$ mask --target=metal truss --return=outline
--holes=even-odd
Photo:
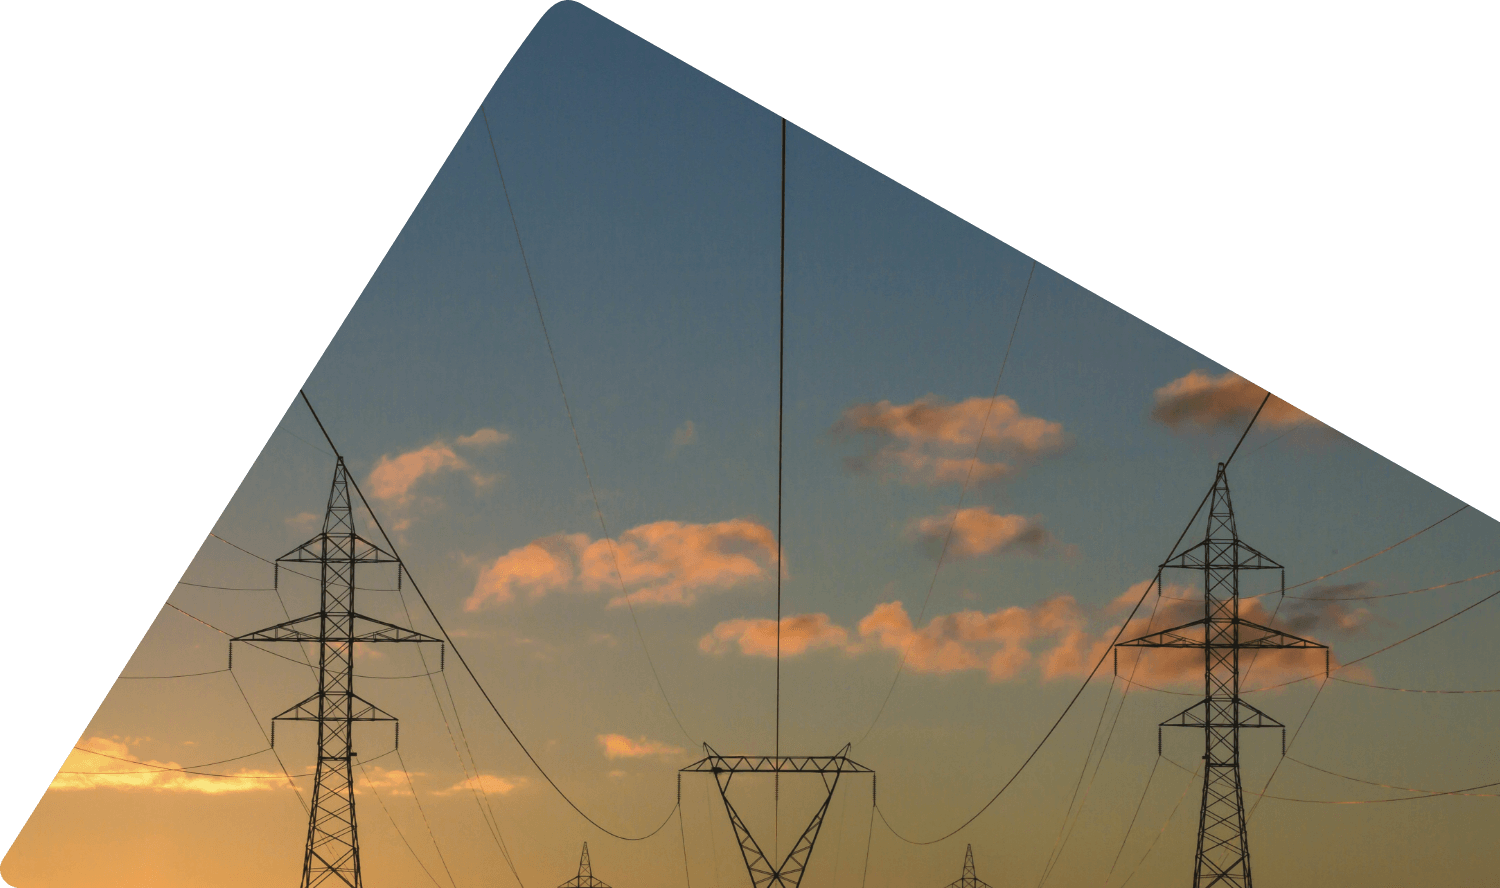
[[[946,888],[992,888],[987,883],[977,878],[972,851],[972,846],[967,844],[962,876],[957,880],[949,884]]]
[[[1252,887],[1240,767],[1239,731],[1244,728],[1281,728],[1284,753],[1285,726],[1241,699],[1239,654],[1241,650],[1322,649],[1328,657],[1326,645],[1242,619],[1239,614],[1239,572],[1245,570],[1279,570],[1284,588],[1284,567],[1238,538],[1224,463],[1219,463],[1204,540],[1172,556],[1158,568],[1157,587],[1160,594],[1162,571],[1169,569],[1201,571],[1204,576],[1204,619],[1123,642],[1116,647],[1203,649],[1205,661],[1205,698],[1159,725],[1159,749],[1162,727],[1192,727],[1204,731],[1204,779],[1193,888],[1216,886]]]
[[[398,719],[353,693],[353,650],[356,643],[442,643],[440,639],[355,613],[355,569],[361,564],[394,564],[401,570],[399,559],[355,533],[347,467],[340,456],[336,465],[322,532],[276,561],[319,565],[320,605],[318,612],[232,638],[230,645],[235,641],[313,643],[318,647],[318,687],[312,695],[272,718],[272,745],[277,721],[310,721],[318,723],[318,754],[300,888],[338,884],[362,888],[352,770],[353,764],[352,733],[355,722],[394,722],[399,741]]]
[[[714,776],[754,888],[798,888],[803,876],[840,777],[846,773],[874,774],[873,770],[847,758],[851,747],[847,744],[834,756],[771,756],[721,755],[704,743],[705,757],[682,769],[679,773],[710,773]],[[729,786],[735,774],[817,774],[828,794],[795,844],[779,865],[772,865],[728,797]]]
[[[580,859],[578,872],[577,876],[561,884],[558,888],[611,888],[606,883],[594,877],[592,873],[591,864],[587,843],[584,842]]]

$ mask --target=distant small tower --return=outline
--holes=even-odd
[[[992,888],[988,884],[978,879],[976,874],[972,850],[972,846],[967,844],[962,877],[954,882],[950,883],[946,888]]]
[[[577,876],[561,884],[558,888],[611,888],[606,883],[594,877],[592,873],[591,864],[587,843],[585,842],[582,849]]]

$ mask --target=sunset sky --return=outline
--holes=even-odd
[[[571,799],[606,827],[631,835],[653,830],[676,803],[676,772],[710,744],[721,752],[770,752],[774,735],[780,118],[575,4],[559,4],[540,23],[484,103],[526,253],[524,265],[481,116],[477,114],[304,387],[416,580],[511,726]],[[896,830],[919,841],[948,832],[980,809],[1034,747],[1113,637],[1262,399],[1257,387],[794,126],[787,146],[782,751],[825,756],[854,741],[853,758],[879,772],[880,809]],[[229,675],[225,637],[285,620],[268,562],[319,530],[334,461],[307,408],[288,391],[288,410],[139,648],[3,863],[4,879],[21,888],[290,885],[299,876],[307,819],[262,736],[270,717],[314,690],[307,666],[239,646]],[[1337,803],[1496,783],[1496,696],[1391,690],[1500,690],[1493,646],[1500,606],[1493,602],[1335,675],[1250,695],[1297,734],[1278,768],[1279,731],[1244,733],[1246,793],[1270,792],[1249,826],[1255,873],[1268,884],[1476,884],[1494,871],[1499,788],[1404,802]],[[359,651],[357,692],[403,720],[399,758],[387,725],[361,726],[358,812],[367,885],[515,885],[486,817],[489,811],[527,888],[571,879],[588,840],[596,876],[619,888],[684,884],[714,886],[749,882],[709,776],[683,777],[682,818],[643,843],[615,841],[582,821],[533,768],[452,656],[432,683],[414,645]],[[1170,731],[1159,763],[1155,727],[1201,690],[1201,661],[1160,652],[1140,661],[1129,696],[1107,662],[1061,728],[1010,790],[966,831],[930,847],[902,843],[871,813],[869,777],[844,778],[803,885],[848,888],[868,886],[943,886],[958,877],[966,843],[991,885],[1038,884],[1064,834],[1049,886],[1152,885],[1188,877],[1196,832],[1200,734]],[[1490,519],[1274,397],[1229,468],[1241,536],[1286,566],[1289,594],[1246,601],[1245,616],[1329,643],[1335,667],[1402,639],[1500,589],[1500,528]],[[378,567],[361,574],[360,611],[437,634],[406,583]],[[1131,634],[1201,615],[1190,575],[1148,598]],[[1321,672],[1322,658],[1283,653],[1255,661],[1245,685],[1256,689]],[[783,780],[778,839],[783,854],[819,802],[810,785]],[[280,725],[275,750],[293,776],[313,768],[313,728]],[[292,617],[316,609],[316,584],[283,569],[278,589]],[[744,780],[743,812],[771,835],[771,784]],[[1358,566],[1309,584],[1445,519],[1440,525]],[[556,375],[528,281],[528,265],[556,357]],[[1249,576],[1246,596],[1274,591],[1274,577]],[[904,652],[905,672],[871,731]],[[1408,422],[1402,403],[1389,403],[1386,422]]]

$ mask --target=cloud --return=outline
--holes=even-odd
[[[446,789],[434,791],[433,795],[444,796],[455,794],[481,791],[486,794],[506,795],[525,786],[528,781],[526,777],[505,777],[489,774],[478,774],[478,775],[459,782]]]
[[[510,601],[522,592],[532,599],[561,590],[592,592],[607,590],[616,592],[608,604],[619,607],[627,598],[618,592],[622,578],[632,603],[688,605],[704,592],[718,591],[770,576],[774,571],[776,548],[773,532],[751,519],[734,519],[706,525],[663,520],[628,529],[615,540],[592,540],[585,534],[556,535],[538,539],[502,555],[481,570],[474,590],[464,605],[468,612]]]
[[[510,439],[510,435],[492,428],[482,428],[469,435],[459,436],[455,442],[458,446],[465,447],[480,448],[493,446],[505,443]]]
[[[684,749],[644,738],[633,740],[626,736],[612,733],[597,736],[597,740],[603,749],[605,757],[610,760],[656,757],[663,758],[670,758],[682,756]]]
[[[304,533],[310,533],[318,528],[322,520],[322,516],[309,512],[304,511],[284,519],[284,523],[293,530]]]
[[[844,460],[849,471],[896,477],[904,483],[934,485],[965,482],[979,484],[1001,480],[1043,457],[1065,450],[1069,442],[1061,424],[1022,414],[1014,399],[998,395],[994,400],[978,397],[952,404],[930,394],[909,404],[896,405],[887,400],[853,406],[847,409],[830,431],[838,438],[861,436],[871,445],[864,454]]]
[[[454,471],[467,472],[471,482],[480,488],[491,483],[499,476],[482,474],[442,440],[395,456],[382,455],[368,477],[370,494],[377,499],[400,505],[410,503],[412,487],[422,478],[440,473]],[[509,440],[509,435],[490,428],[482,428],[469,435],[461,436],[455,442],[460,446],[470,448],[483,448],[501,444]]]
[[[1175,430],[1190,429],[1203,431],[1226,427],[1240,427],[1246,424],[1264,399],[1265,390],[1231,372],[1214,378],[1204,371],[1195,370],[1156,390],[1152,418]],[[1275,429],[1289,429],[1302,424],[1321,426],[1319,422],[1281,399],[1273,396],[1266,404],[1257,421],[1258,426]]]
[[[1016,551],[1039,555],[1054,539],[1036,517],[996,514],[987,506],[951,510],[945,515],[925,517],[912,522],[908,530],[936,558],[947,538],[947,555],[957,558],[969,558]]]
[[[737,645],[741,654],[749,656],[775,656],[777,648],[776,635],[776,621],[771,619],[735,619],[719,623],[698,641],[698,648],[705,653],[722,654]],[[786,656],[795,656],[810,650],[832,648],[851,651],[849,631],[832,623],[828,615],[820,613],[786,617],[781,620],[781,653]]]
[[[983,672],[994,683],[1034,674],[1043,680],[1084,676],[1107,654],[1120,627],[1119,619],[1139,599],[1149,583],[1142,581],[1102,608],[1084,609],[1070,596],[1057,596],[1029,606],[1007,606],[988,612],[968,610],[937,616],[919,629],[899,601],[879,604],[850,630],[833,623],[826,614],[803,615],[783,621],[782,655],[796,656],[815,649],[836,649],[853,656],[889,650],[905,657],[905,669],[916,673],[937,674],[971,671]],[[1204,666],[1203,652],[1183,649],[1120,650],[1120,674],[1148,685],[1201,685]],[[1372,618],[1364,609],[1351,610],[1338,602],[1288,602],[1277,615],[1276,627],[1301,637],[1352,636],[1363,631]],[[702,653],[720,655],[736,648],[742,656],[775,657],[775,623],[771,620],[738,619],[721,622],[697,643]],[[1202,618],[1202,600],[1193,601],[1191,587],[1169,585],[1160,602],[1148,602],[1119,636],[1126,640]],[[1263,687],[1323,671],[1323,651],[1291,649],[1244,654],[1241,663],[1255,662],[1254,685]],[[1242,618],[1263,625],[1272,625],[1261,598],[1241,601]]]
[[[678,427],[673,433],[671,441],[671,452],[675,454],[679,450],[696,442],[696,428],[692,420],[685,420],[682,426]]]
[[[54,778],[48,789],[69,791],[105,788],[165,792],[186,792],[212,795],[263,790],[284,787],[286,777],[280,772],[241,768],[229,776],[211,776],[159,769],[183,767],[180,763],[140,759],[132,754],[128,742],[95,736],[78,745],[101,756],[75,749],[70,752],[60,772]]]
[[[389,795],[412,796],[411,782],[414,778],[425,776],[425,772],[408,772],[398,769],[388,769],[375,765],[369,765],[356,769],[356,792],[360,788],[371,788],[380,793]]]

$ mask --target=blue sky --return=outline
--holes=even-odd
[[[543,19],[484,102],[526,254],[523,264],[482,119],[476,114],[305,386],[367,493],[402,466],[427,466],[375,504],[428,597],[516,728],[585,809],[628,832],[652,827],[673,801],[673,773],[704,739],[723,751],[770,749],[774,674],[771,660],[705,641],[720,627],[774,615],[774,585],[762,551],[741,539],[725,550],[760,573],[679,583],[690,603],[637,602],[634,622],[605,582],[589,582],[584,547],[600,540],[594,496],[615,540],[644,527],[775,526],[780,119],[575,4],[559,4]],[[880,606],[898,602],[914,618],[932,586],[927,616],[1037,609],[1070,595],[1086,651],[1121,619],[1109,604],[1154,572],[1244,426],[1237,409],[1202,408],[1214,429],[1153,419],[1163,389],[1196,373],[1221,385],[1234,378],[1220,366],[792,125],[787,142],[783,611],[824,617],[824,645],[784,660],[783,749],[824,755],[863,734],[889,686],[900,653],[857,627]],[[881,772],[882,811],[919,837],[945,832],[987,800],[1060,711],[1081,676],[1041,668],[1059,637],[1037,636],[1017,671],[993,680],[983,667],[908,669],[858,758]],[[1333,430],[1269,417],[1250,432],[1230,471],[1241,534],[1301,583],[1383,549],[1463,505]],[[6,861],[38,885],[88,884],[108,862],[85,853],[50,871],[43,852],[150,841],[217,850],[205,816],[252,822],[257,862],[237,869],[249,885],[296,870],[302,825],[295,804],[269,791],[215,794],[110,787],[51,791]],[[1331,886],[1408,870],[1462,881],[1487,866],[1478,837],[1495,824],[1484,799],[1454,798],[1362,807],[1270,803],[1251,825],[1258,872],[1275,880],[1311,870]],[[1482,738],[1497,726],[1491,697],[1391,693],[1329,684],[1293,753],[1311,763],[1384,783],[1439,788],[1487,783]],[[954,510],[961,488],[900,460],[935,454],[934,443],[838,431],[851,410],[988,402],[1014,325],[1015,336],[998,392],[1020,417],[1060,428],[1055,445],[984,452],[1014,471],[964,492],[964,506],[1040,527],[1041,544],[999,543],[936,568],[926,529]],[[954,841],[915,851],[873,826],[871,885],[951,881],[970,841],[990,882],[1040,877],[1110,683],[1105,675],[1011,794]],[[616,845],[586,827],[547,790],[465,681],[449,675],[484,772],[504,782],[499,816],[527,882],[554,884],[573,874],[579,841],[590,840],[599,876],[623,884],[681,878],[681,851],[673,844]],[[261,746],[234,686],[217,675],[174,686],[121,681],[88,731],[151,761],[206,762]],[[301,541],[324,500],[332,462],[306,409],[288,393],[290,409],[214,529],[222,537],[268,558]],[[1182,697],[1133,691],[1054,884],[1099,884],[1155,757],[1155,723],[1181,708]],[[383,681],[369,694],[404,719],[403,752],[462,882],[500,865],[468,808],[448,792],[461,778],[425,682]],[[1497,569],[1495,523],[1469,509],[1415,540],[1312,589],[1352,581],[1367,595],[1416,589]],[[1369,663],[1360,680],[1411,688],[1500,688],[1487,648],[1495,619],[1482,609]],[[1331,612],[1295,603],[1343,662],[1403,637],[1489,592],[1482,581],[1377,603],[1342,629]],[[166,608],[125,674],[164,674],[220,668],[223,638]],[[690,787],[684,836],[693,878],[743,879],[721,811]],[[172,602],[220,627],[243,632],[283,618],[270,594],[178,587]],[[573,577],[467,607],[489,575],[534,543],[579,560]],[[840,831],[819,846],[820,884],[852,885],[869,811],[863,787],[836,802]],[[244,652],[234,668],[261,720],[306,694],[304,669]],[[271,569],[210,537],[183,578],[207,585],[265,587]],[[360,797],[370,878],[421,877],[370,796]],[[1144,866],[1141,878],[1171,878],[1190,865],[1195,789]],[[1384,792],[1286,764],[1273,791],[1302,798],[1370,799]],[[1162,763],[1125,859],[1139,857],[1188,778]],[[1246,786],[1260,787],[1276,764],[1276,738],[1247,738]],[[1293,725],[1314,697],[1307,681],[1257,703]],[[391,620],[403,615],[392,592],[365,592],[365,610]],[[361,666],[395,676],[420,670],[402,651]],[[290,610],[311,610],[315,589],[283,575]],[[287,731],[287,765],[308,767],[310,739]],[[425,835],[408,798],[391,797],[406,836]],[[609,758],[609,734],[664,752]],[[643,640],[688,735],[678,729],[645,662]],[[592,480],[591,493],[557,385],[560,374]],[[526,265],[557,357],[557,376],[540,328]],[[1193,762],[1193,738],[1169,738],[1177,762]],[[1437,858],[1419,857],[1407,843],[1418,825]],[[1341,846],[1342,869],[1328,871],[1322,843]],[[858,458],[889,459],[885,473],[850,468]],[[168,825],[146,831],[131,810]]]

